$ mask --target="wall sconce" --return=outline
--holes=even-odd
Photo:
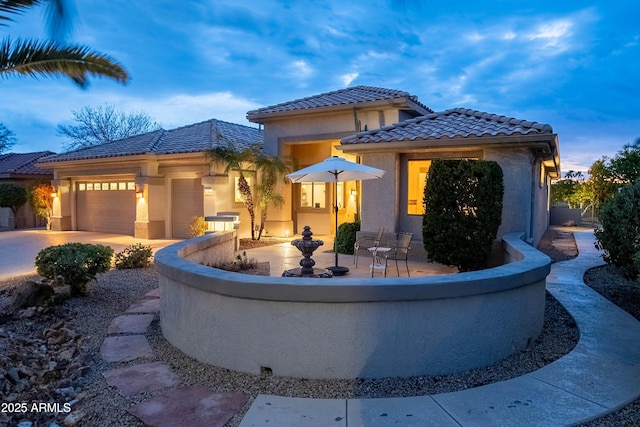
[[[207,187],[209,186],[205,187],[204,188],[204,194],[208,196],[213,195],[214,193],[214,191],[212,187]]]
[[[135,194],[137,199],[143,198],[143,190],[141,186],[137,184],[136,185]]]
[[[51,187],[51,197],[53,198],[57,198],[58,196],[56,187]]]
[[[352,189],[350,193],[350,198],[351,200],[355,200],[355,199],[357,195],[357,191],[354,189]]]

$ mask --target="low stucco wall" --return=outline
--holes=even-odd
[[[154,258],[162,289],[161,322],[163,334],[170,343],[201,362],[258,375],[263,367],[270,368],[275,375],[309,378],[374,378],[452,373],[488,365],[526,347],[542,330],[545,300],[545,279],[550,270],[550,259],[520,240],[521,233],[512,233],[503,237],[506,265],[482,271],[449,275],[403,278],[362,278],[336,277],[329,280],[252,276],[218,270],[183,259],[180,255],[188,253],[194,258],[193,245],[210,252],[220,253],[212,239],[223,239],[220,235],[208,236],[175,244],[159,251]]]

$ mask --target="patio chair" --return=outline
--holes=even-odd
[[[358,238],[354,244],[354,262],[357,269],[358,266],[358,259],[359,251],[368,251],[372,247],[376,247],[380,245],[384,231],[384,227],[380,227],[376,235],[374,236],[363,236]]]
[[[403,232],[399,232],[396,244],[392,248],[391,252],[387,255],[387,260],[394,260],[396,265],[397,274],[399,275],[398,260],[403,261],[404,259],[408,277],[410,277],[410,274],[408,264],[408,255],[412,238],[413,233]]]

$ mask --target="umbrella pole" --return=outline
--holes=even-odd
[[[336,173],[335,177],[334,188],[334,202],[335,226],[334,246],[335,262],[335,266],[326,268],[331,271],[333,276],[341,276],[349,272],[349,267],[338,266],[337,236],[338,238],[338,211],[337,188],[338,178]]]

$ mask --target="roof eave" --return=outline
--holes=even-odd
[[[261,124],[270,120],[276,120],[280,118],[289,118],[297,116],[308,115],[309,113],[318,114],[335,112],[340,111],[352,111],[354,107],[359,109],[366,108],[387,107],[395,107],[399,109],[409,109],[417,111],[422,114],[428,114],[429,112],[409,98],[405,97],[397,97],[395,98],[385,99],[373,101],[366,101],[335,105],[330,106],[316,107],[275,112],[256,113],[248,112],[246,117],[251,122]]]

